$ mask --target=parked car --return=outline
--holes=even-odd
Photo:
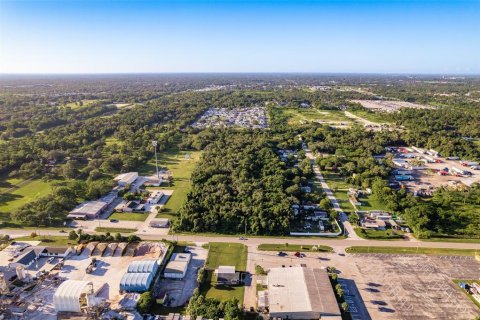
[[[110,222],[115,223],[119,222],[118,221],[117,219],[110,219]]]
[[[282,257],[287,255],[287,253],[280,251],[278,253],[277,251],[277,256],[282,256]]]

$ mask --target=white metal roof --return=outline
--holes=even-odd
[[[288,312],[295,313],[312,312],[326,315],[335,315],[340,313],[330,281],[325,270],[299,267],[291,267],[289,268],[271,268],[268,274],[268,293],[269,309],[271,314]]]
[[[235,266],[219,266],[217,270],[218,273],[225,274],[230,274],[235,273]]]
[[[59,286],[55,292],[54,296],[54,300],[55,310],[58,312],[81,312],[80,304],[79,300],[83,292],[87,292],[89,284],[91,287],[93,282],[78,280],[66,280]]]

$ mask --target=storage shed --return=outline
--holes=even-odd
[[[153,273],[125,273],[120,282],[120,290],[130,292],[144,292],[148,290],[153,280]]]
[[[82,312],[83,308],[90,306],[90,300],[93,295],[93,286],[92,282],[79,280],[66,280],[61,284],[55,292],[53,299],[56,312]]]
[[[157,260],[145,260],[141,261],[133,261],[129,266],[127,272],[130,273],[151,273],[155,274],[157,271],[159,266]]]

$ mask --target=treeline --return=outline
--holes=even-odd
[[[219,130],[210,144],[206,147],[201,160],[192,174],[192,189],[188,194],[186,202],[180,210],[180,217],[174,227],[179,230],[198,232],[213,232],[232,233],[243,232],[246,224],[248,234],[287,234],[289,227],[289,222],[291,215],[290,202],[284,190],[288,183],[285,174],[285,169],[278,156],[272,149],[273,145],[269,138],[267,133],[260,131],[249,131]]]

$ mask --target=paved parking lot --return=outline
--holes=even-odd
[[[250,250],[248,258],[248,271],[255,273],[255,265],[260,265],[266,270],[273,267],[285,267],[305,265],[309,267],[323,268],[330,266],[337,268],[339,282],[344,290],[346,301],[349,305],[353,319],[471,319],[480,314],[479,309],[460,291],[455,286],[452,279],[480,279],[480,263],[472,257],[456,256],[369,254],[347,254],[343,256],[336,253],[307,253],[304,258],[295,258],[291,252],[285,257],[278,257],[275,252],[266,252],[255,250]],[[244,304],[248,307],[255,303],[255,290],[246,288]]]
[[[155,296],[162,292],[166,292],[169,298],[171,307],[181,306],[186,303],[189,298],[193,295],[193,291],[197,286],[197,275],[200,268],[204,266],[208,252],[207,250],[199,246],[200,247],[186,247],[192,253],[192,259],[189,264],[186,276],[183,280],[177,280],[161,278],[155,283],[154,294]]]

